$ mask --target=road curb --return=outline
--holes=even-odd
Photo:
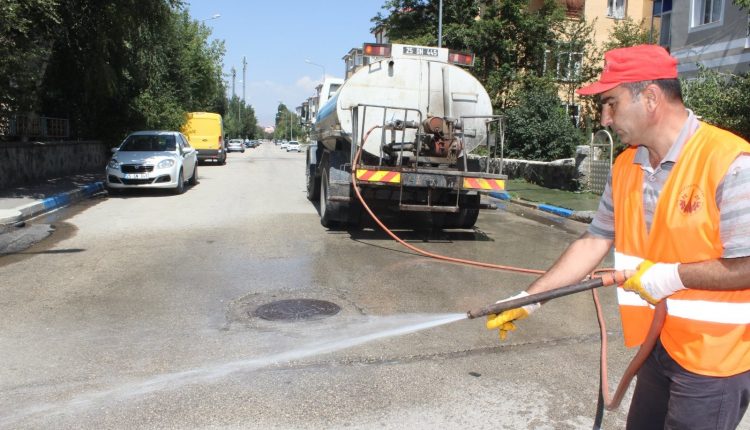
[[[8,210],[0,211],[0,226],[5,226],[15,224],[62,207],[68,206],[79,201],[89,198],[94,195],[105,190],[104,184],[101,180],[78,188],[72,191],[56,194],[46,198],[24,205],[13,210]]]
[[[575,211],[567,208],[559,207],[543,203],[532,202],[512,197],[509,193],[505,192],[492,191],[488,193],[490,197],[516,204],[526,207],[542,211],[573,220],[586,223],[590,223],[593,218],[593,211]]]

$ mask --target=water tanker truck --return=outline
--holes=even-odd
[[[467,155],[477,147],[494,145],[502,125],[500,117],[493,114],[489,96],[477,79],[456,64],[471,62],[471,56],[440,48],[393,44],[365,44],[362,51],[371,61],[351,75],[329,99],[319,107],[311,131],[312,144],[308,147],[306,160],[307,198],[318,202],[322,226],[329,227],[359,223],[362,207],[353,190],[352,173],[367,205],[375,210],[430,213],[434,228],[470,228],[475,224],[480,209],[492,207],[481,203],[480,190],[503,190],[506,176],[480,171],[480,162]]]

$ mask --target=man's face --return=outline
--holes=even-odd
[[[645,109],[641,97],[633,97],[630,90],[621,85],[600,94],[602,111],[601,116],[601,124],[612,129],[619,137],[623,143],[633,146],[637,146],[644,125]]]

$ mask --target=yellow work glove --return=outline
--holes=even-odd
[[[637,268],[636,273],[628,278],[628,279],[622,286],[625,290],[632,291],[638,294],[645,300],[653,305],[656,304],[664,298],[678,291],[686,288],[683,284],[679,276],[678,269],[679,263],[655,263],[645,259]]]
[[[516,329],[515,321],[525,318],[538,308],[541,307],[541,303],[535,303],[518,308],[511,309],[498,314],[490,314],[487,318],[486,327],[491,330],[498,329],[500,340],[505,340],[508,332]],[[495,303],[526,297],[530,294],[524,291],[516,295]]]

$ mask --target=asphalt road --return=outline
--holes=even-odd
[[[133,193],[91,201],[38,223],[54,224],[53,235],[33,247],[0,259],[0,429],[192,429],[401,429],[406,428],[591,429],[597,393],[599,332],[590,295],[585,293],[548,303],[502,343],[479,321],[460,320],[407,334],[392,333],[456,319],[467,310],[517,293],[531,280],[530,276],[444,263],[418,256],[376,230],[330,231],[320,226],[315,206],[305,199],[304,154],[287,153],[269,144],[230,156],[227,166],[200,165],[200,184],[177,197],[163,192]],[[546,268],[585,225],[512,206],[481,214],[475,231],[398,231],[412,244],[445,255],[531,268]],[[254,315],[260,305],[298,299],[324,300],[339,306],[341,312],[326,318],[298,321],[267,321]],[[612,290],[602,292],[610,333],[610,372],[616,383],[632,352],[622,348]],[[624,410],[605,415],[605,428],[623,428]]]

